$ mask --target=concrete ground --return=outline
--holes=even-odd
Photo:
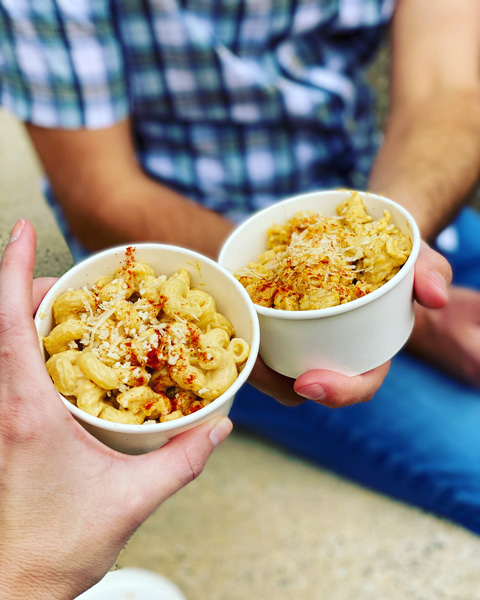
[[[169,500],[139,529],[119,556],[118,565],[142,567],[162,573],[177,583],[191,600],[293,600],[480,600],[480,539],[466,531],[445,521],[352,484],[258,439],[235,432],[214,454],[200,478]],[[22,127],[7,114],[0,112],[0,245],[5,244],[10,230],[18,217],[28,218],[35,224],[39,238],[36,275],[60,275],[71,265],[71,256],[38,187],[40,170]]]

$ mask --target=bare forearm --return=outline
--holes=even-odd
[[[451,93],[442,97],[434,97],[411,110],[398,110],[393,113],[388,123],[384,142],[373,168],[370,181],[370,189],[388,196],[404,205],[416,219],[425,238],[430,240],[449,222],[466,199],[477,179],[480,167],[480,93],[472,91],[461,93]]]
[[[74,231],[79,238],[89,249],[94,250],[121,243],[148,241],[156,241],[190,248],[212,257],[216,257],[223,241],[234,226],[231,222],[217,214],[198,205],[142,174],[131,177],[120,186],[108,190],[96,189],[88,200],[78,201],[71,197],[64,203],[69,221]],[[70,190],[69,195],[76,193]]]
[[[2,543],[0,551],[0,563],[2,575],[0,583],[0,598],[11,600],[68,600],[75,598],[87,588],[95,584],[95,579],[89,580],[90,576],[78,572],[74,563],[70,565],[66,564],[55,564],[56,556],[54,551],[50,557],[42,557],[35,554],[36,548],[31,548],[27,551],[21,549],[17,552],[13,551],[16,545],[14,541],[7,550]]]
[[[155,241],[188,247],[215,258],[223,241],[233,227],[231,222],[217,214],[198,205],[151,178],[141,169],[136,157],[130,130],[130,123],[128,119],[107,129],[94,131],[82,130],[73,131],[61,130],[49,130],[28,124],[28,130],[53,187],[55,194],[62,206],[72,229],[88,249],[95,250],[120,243]]]

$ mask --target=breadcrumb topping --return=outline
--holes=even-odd
[[[367,213],[362,198],[356,191],[349,198],[337,206],[337,216],[327,217],[312,211],[299,212],[283,225],[273,225],[267,232],[266,249],[256,261],[237,271],[235,275],[245,288],[254,302],[262,306],[286,310],[310,310],[339,305],[359,298],[375,290],[394,277],[408,258],[412,248],[411,239],[390,223],[391,215],[386,209],[382,218],[375,220]]]

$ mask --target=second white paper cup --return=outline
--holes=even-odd
[[[417,226],[410,214],[403,207],[388,199],[371,193],[359,192],[366,206],[367,212],[375,219],[382,218],[385,208],[390,212],[393,224],[412,239],[412,252],[405,264],[395,276],[380,288],[356,300],[337,306],[315,310],[299,311],[286,311],[255,305],[260,325],[260,356],[269,367],[282,374],[295,378],[308,371],[316,369],[327,369],[351,376],[366,372],[386,362],[399,351],[406,342],[412,330],[414,322],[413,295],[414,265],[420,249],[420,234]],[[299,211],[310,210],[328,216],[336,215],[336,206],[352,194],[351,189],[316,192],[293,197],[277,203],[253,215],[234,230],[223,246],[219,258],[220,265],[232,273],[252,262],[265,250],[266,232],[273,224],[283,224]]]

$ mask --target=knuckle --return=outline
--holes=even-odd
[[[438,255],[436,267],[448,283],[450,283],[453,275],[451,266],[447,259],[441,255]]]
[[[361,400],[362,403],[370,402],[373,398],[375,394],[375,392],[370,392],[366,394],[365,394],[363,398]]]
[[[323,399],[321,404],[328,407],[328,408],[337,409],[345,407],[355,403],[357,400],[338,398],[340,397],[332,397]]]
[[[0,307],[0,335],[4,336],[12,332],[17,324],[18,322],[18,317],[16,317],[12,314],[4,307]]]
[[[188,483],[194,480],[200,475],[203,470],[204,464],[205,462],[193,448],[189,446],[185,446],[183,452],[181,459],[181,470],[184,475],[185,483]]]
[[[2,412],[3,416],[0,425],[0,436],[4,442],[10,446],[14,445],[25,446],[40,440],[42,429],[42,418],[36,412],[34,416],[31,411],[25,410],[25,403],[22,397],[18,395],[12,395],[2,399]]]
[[[368,402],[372,400],[375,394],[375,391],[368,390],[368,391],[356,392],[351,393],[346,396],[338,395],[333,395],[326,398],[322,400],[322,404],[330,408],[337,409],[354,405],[355,404]]]
[[[439,272],[445,279],[449,283],[452,278],[452,269],[450,264],[446,258],[442,255],[427,245],[426,247],[428,250],[425,254],[422,263],[423,268],[428,271],[433,269]]]

